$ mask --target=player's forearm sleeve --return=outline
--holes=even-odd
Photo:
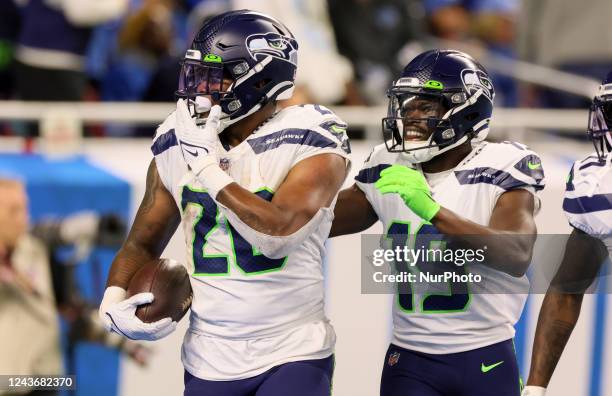
[[[327,224],[331,224],[333,217],[333,210],[329,208],[320,208],[318,212],[311,219],[311,220],[291,235],[285,236],[273,236],[262,233],[252,228],[241,220],[234,212],[218,203],[220,210],[229,222],[238,232],[244,239],[265,256],[273,259],[285,257],[301,245],[302,245],[308,236],[315,232],[324,220],[328,219]]]

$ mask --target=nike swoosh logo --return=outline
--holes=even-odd
[[[194,157],[198,157],[200,150],[203,150],[208,153],[208,149],[204,147],[191,144],[181,141],[180,142],[181,148],[189,154],[193,156]],[[189,147],[190,148],[192,149],[190,151]]]
[[[504,363],[504,361],[500,361],[491,365],[485,366],[484,363],[481,363],[481,369],[482,373],[486,373],[500,365]]]
[[[193,152],[185,148],[184,150],[188,153],[195,157],[196,157],[200,154],[197,151]]]
[[[137,341],[139,341],[131,337],[126,334],[119,328],[111,315],[107,312],[105,314],[109,317],[114,327],[111,328],[112,330],[125,337],[131,340]]]
[[[529,161],[527,164],[527,167],[528,165],[529,169],[534,170],[540,167],[541,167],[541,163],[538,163],[534,164]]]

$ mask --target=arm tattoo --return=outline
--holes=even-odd
[[[160,256],[172,236],[180,223],[180,213],[172,196],[165,188],[161,182],[154,159],[152,160],[147,173],[146,191],[127,239],[113,261],[107,285],[115,285],[126,288],[133,274],[145,263]]]

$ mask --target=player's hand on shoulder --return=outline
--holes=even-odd
[[[151,323],[145,323],[136,316],[136,310],[139,305],[151,303],[154,299],[153,293],[139,293],[125,300],[127,292],[122,288],[115,286],[111,286],[106,289],[100,306],[99,313],[101,319],[105,327],[109,331],[113,331],[130,339],[135,340],[146,340],[151,341],[160,339],[167,336],[175,330],[177,323],[170,318],[164,318],[158,321]]]
[[[175,134],[181,150],[184,160],[192,171],[197,174],[206,166],[216,162],[217,156],[216,152],[218,145],[218,133],[220,126],[221,107],[217,105],[211,107],[205,124],[203,128],[199,127],[192,117],[187,105],[186,100],[180,98],[177,102]]]
[[[381,171],[379,180],[375,183],[375,187],[383,194],[395,193],[399,195],[408,207],[417,215],[427,221],[429,221],[436,215],[441,206],[431,197],[430,187],[424,177],[420,172],[402,165],[393,165]]]

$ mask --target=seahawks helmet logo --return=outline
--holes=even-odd
[[[461,78],[464,86],[467,92],[472,96],[477,90],[481,89],[489,100],[493,102],[494,94],[495,96],[494,89],[492,83],[490,79],[486,73],[480,70],[468,69],[464,69],[461,73]]]
[[[257,61],[259,61],[266,56],[272,56],[289,62],[296,66],[297,66],[297,43],[295,39],[272,32],[262,34],[254,34],[246,38],[246,45],[251,57]]]

